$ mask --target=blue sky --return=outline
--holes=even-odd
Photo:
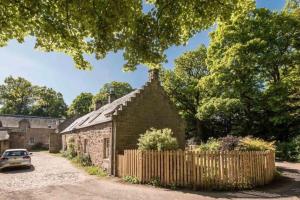
[[[126,73],[122,71],[122,68],[124,61],[121,53],[109,54],[104,60],[97,60],[92,57],[88,58],[94,67],[92,71],[84,71],[76,69],[71,58],[61,53],[45,53],[34,49],[34,38],[27,38],[25,43],[20,44],[13,40],[9,42],[8,46],[0,48],[0,84],[2,84],[5,78],[10,75],[17,77],[23,77],[32,82],[33,84],[50,87],[62,93],[67,104],[70,104],[75,97],[82,92],[87,92],[96,93],[101,87],[105,83],[113,81],[125,81],[130,83],[135,88],[141,87],[147,80],[147,71],[146,67],[140,67],[135,71]],[[194,49],[201,44],[207,45],[209,42],[209,31],[203,31],[191,38],[186,46],[171,47],[166,51],[168,62],[164,65],[170,69],[173,65],[174,59],[186,51]],[[257,7],[265,7],[274,10],[280,10],[284,4],[284,0],[257,0]]]

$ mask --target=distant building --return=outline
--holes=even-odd
[[[185,122],[179,115],[176,109],[165,92],[159,81],[159,75],[157,70],[152,70],[149,74],[149,81],[140,89],[138,89],[116,100],[112,92],[110,95],[108,104],[98,107],[93,111],[81,117],[76,120],[62,132],[62,145],[64,150],[66,150],[70,141],[74,141],[78,154],[88,154],[94,165],[98,165],[107,170],[109,174],[116,175],[116,155],[121,153],[126,149],[132,149],[137,148],[138,137],[151,127],[159,129],[166,128],[172,129],[174,135],[177,139],[180,146],[183,149],[185,145]]]
[[[58,134],[61,129],[59,128],[64,120],[59,118],[41,117],[32,116],[16,115],[0,115],[0,153],[2,153],[5,149],[10,148],[25,148],[30,150],[35,147],[38,148],[47,148],[51,147],[50,142],[50,136],[52,136],[51,141],[56,141],[51,145],[55,147],[55,151],[58,151],[61,147],[61,136]]]

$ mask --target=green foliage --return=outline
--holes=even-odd
[[[90,93],[82,93],[76,97],[72,102],[69,108],[68,109],[68,116],[82,116],[86,114],[90,111],[91,105],[92,107],[93,95]]]
[[[300,161],[300,136],[298,136],[288,141],[277,143],[276,153],[276,157],[282,160],[291,161]]]
[[[46,150],[50,149],[46,147],[45,146],[44,144],[39,142],[40,143],[37,143],[32,146],[31,145],[31,150],[37,150],[35,151]]]
[[[199,146],[196,150],[197,151],[219,151],[221,149],[221,145],[220,140],[213,138],[209,138],[207,142],[205,143],[203,143],[200,145]]]
[[[102,168],[95,166],[88,166],[84,168],[86,172],[90,175],[94,175],[100,177],[106,177],[107,175],[107,174]]]
[[[71,139],[70,137],[68,141],[67,150],[65,151],[63,151],[62,156],[68,158],[68,159],[72,159],[76,157],[77,155],[77,153],[75,144],[75,140],[72,136]]]
[[[178,143],[175,137],[173,137],[173,133],[172,130],[167,128],[163,129],[158,129],[150,128],[152,129],[148,130],[143,135],[142,134],[138,140],[138,149],[143,150],[157,150],[161,151],[166,150],[174,150],[178,149]]]
[[[226,151],[238,150],[243,151],[265,151],[270,150],[274,151],[275,149],[274,142],[268,142],[264,140],[259,138],[255,138],[248,136],[243,138],[241,137],[237,137],[229,135],[228,136],[217,139],[213,138],[209,138],[207,142],[205,143],[201,143],[198,148],[194,149],[197,151],[221,151],[219,150]]]
[[[30,105],[34,102],[33,95],[33,87],[31,83],[25,79],[20,77],[16,78],[10,76],[6,78],[5,77],[4,84],[0,86],[0,105],[3,105],[0,109],[1,113],[4,114],[25,114],[23,115],[29,114],[30,110]]]
[[[174,70],[167,70],[163,71],[162,76],[162,84],[165,90],[178,109],[183,118],[187,120],[187,128],[188,136],[191,137],[192,136],[202,138],[204,137],[204,122],[199,120],[196,116],[198,106],[202,96],[197,86],[200,79],[208,74],[207,64],[205,63],[207,51],[205,45],[201,45],[194,51],[186,52],[175,60]]]
[[[25,79],[20,77],[16,78],[9,76],[4,80],[4,84],[0,86],[0,105],[2,106],[0,109],[0,113],[5,114],[33,115],[38,116],[61,117],[65,116],[65,114],[67,107],[63,99],[62,94],[55,91],[51,88],[35,86]]]
[[[159,187],[163,184],[161,184],[160,177],[152,177],[149,182],[148,184],[155,187]]]
[[[226,134],[243,135],[251,135],[281,140],[286,140],[291,136],[299,134],[300,113],[298,108],[300,104],[300,69],[299,65],[300,61],[300,45],[299,41],[300,29],[300,13],[295,11],[287,12],[274,12],[264,9],[256,9],[245,15],[239,15],[233,18],[228,23],[219,23],[217,29],[211,33],[211,42],[207,51],[207,58],[206,62],[209,70],[209,74],[199,80],[199,89],[203,96],[199,103],[197,116],[202,120],[208,121],[213,125],[211,130],[218,130],[218,137]]]
[[[112,92],[114,96],[116,99],[121,97],[133,91],[133,89],[130,84],[126,82],[122,82],[112,81],[112,82],[104,84],[102,88],[100,90],[93,98],[92,108],[93,107],[95,107],[95,105],[98,101],[99,102],[103,105],[107,103],[110,92]]]
[[[263,140],[259,138],[245,137],[246,138],[241,139],[237,148],[238,150],[253,151],[263,151],[270,150],[275,151],[275,147],[274,142],[268,142]]]
[[[90,156],[85,154],[80,154],[76,157],[78,157],[78,161],[81,165],[85,167],[88,166],[92,166],[92,162]]]
[[[139,0],[103,0],[83,1],[79,0],[67,1],[50,1],[46,0],[32,1],[19,1],[1,0],[0,7],[0,21],[1,27],[0,42],[0,46],[6,46],[9,40],[16,39],[19,43],[24,42],[25,37],[32,36],[36,38],[35,48],[48,52],[53,51],[62,52],[72,57],[76,66],[81,69],[91,69],[90,63],[84,58],[84,54],[94,54],[97,59],[103,58],[110,52],[116,52],[122,49],[124,58],[127,62],[124,66],[126,70],[132,70],[139,64],[155,65],[165,60],[163,52],[171,46],[185,44],[193,35],[202,30],[206,29],[212,25],[218,20],[226,21],[236,14],[242,13],[254,7],[254,0],[234,0],[212,1],[203,2],[195,0],[159,1],[149,0],[145,1]]]
[[[60,117],[62,117],[66,115],[67,106],[65,102],[64,103],[63,95],[60,93],[55,91],[51,88],[44,87],[34,86],[34,102],[32,106],[30,111],[30,115],[39,116]]]
[[[132,184],[139,184],[140,182],[138,178],[134,176],[124,176],[123,179],[125,181]]]

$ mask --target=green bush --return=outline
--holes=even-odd
[[[99,167],[95,166],[89,166],[85,167],[86,172],[90,175],[95,175],[99,177],[103,177],[107,176],[107,174],[104,170]]]
[[[81,154],[83,155],[78,155],[78,162],[83,166],[92,166],[92,162],[90,156],[85,154]]]
[[[213,138],[209,138],[207,142],[206,143],[202,143],[197,149],[196,147],[196,151],[219,151],[221,147],[221,143],[220,140]]]
[[[132,184],[139,184],[140,182],[138,178],[133,176],[124,176],[123,179],[125,181]]]
[[[160,150],[158,151],[167,150],[174,150],[178,149],[178,143],[175,137],[173,137],[173,135],[172,130],[167,128],[159,130],[157,129],[152,128],[149,130],[147,130],[145,134],[141,135],[139,139],[138,140],[138,149],[143,150]]]
[[[274,142],[268,142],[262,139],[258,138],[248,137],[246,137],[241,139],[237,148],[237,150],[254,151],[263,151],[270,150],[274,151],[275,149],[275,147]]]
[[[149,185],[151,185],[155,187],[160,187],[161,185],[160,177],[152,177],[149,182]]]
[[[282,160],[291,161],[300,161],[300,136],[297,136],[289,141],[278,143],[277,147],[276,156],[278,158]]]

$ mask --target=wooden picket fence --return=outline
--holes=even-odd
[[[152,181],[158,181],[165,186],[172,185],[197,188],[210,189],[228,189],[241,188],[239,189],[251,188],[258,185],[263,185],[269,183],[274,178],[275,164],[275,154],[271,151],[228,151],[214,152],[176,151],[151,151],[125,150],[123,155],[118,155],[117,166],[117,173],[118,177],[131,176],[137,177],[141,183],[148,183]]]

